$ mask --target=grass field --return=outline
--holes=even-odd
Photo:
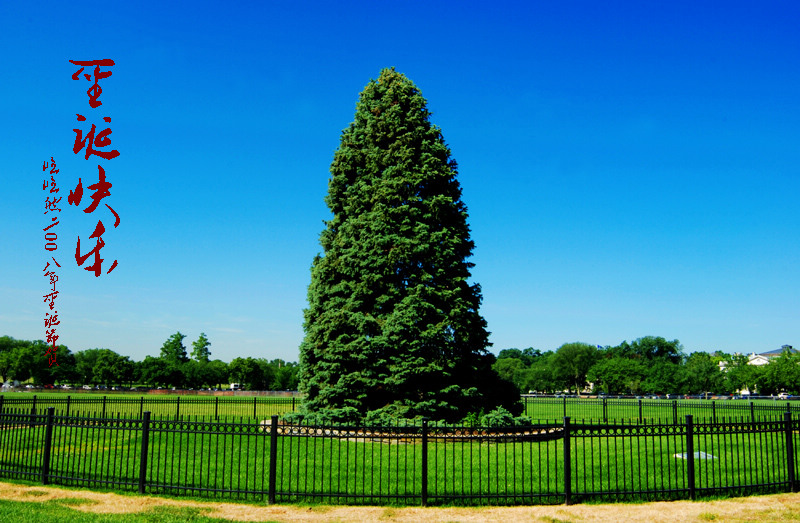
[[[110,395],[96,393],[36,392],[13,392],[0,395],[1,408],[30,408],[35,395],[37,413],[50,406],[56,407],[56,414],[94,416],[141,416],[144,411],[149,411],[155,416],[212,418],[216,420],[241,419],[261,420],[295,410],[300,407],[301,398],[261,396],[256,397],[152,395],[117,393]],[[525,415],[535,421],[561,421],[566,415],[574,421],[628,420],[658,422],[682,422],[688,414],[694,415],[695,421],[716,420],[780,418],[788,409],[800,418],[800,403],[767,399],[747,400],[676,400],[573,398],[538,397],[524,399]]]

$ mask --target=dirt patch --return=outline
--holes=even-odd
[[[782,494],[703,502],[680,501],[633,504],[515,507],[450,508],[416,508],[276,505],[272,506],[167,499],[155,497],[63,489],[53,487],[27,486],[0,482],[0,499],[35,502],[54,501],[79,511],[98,513],[135,513],[161,506],[172,507],[194,507],[200,509],[204,515],[238,521],[327,522],[331,521],[424,522],[552,522],[685,522],[723,521],[728,522],[763,521],[800,521],[800,494]]]

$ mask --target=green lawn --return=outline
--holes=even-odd
[[[262,420],[296,410],[302,401],[298,398],[262,396],[255,397],[213,396],[146,395],[131,393],[105,394],[77,392],[13,392],[0,395],[3,409],[30,409],[35,395],[37,413],[49,406],[54,406],[58,415],[110,416],[140,416],[146,410],[156,416],[211,418],[215,420]],[[768,418],[778,419],[789,408],[795,417],[800,417],[800,402],[769,400],[698,400],[607,399],[604,407],[602,398],[523,398],[526,415],[536,421],[560,421],[567,415],[575,422],[580,421],[627,420],[657,422],[683,422],[689,413],[699,422],[705,420],[744,420]]]
[[[141,416],[144,411],[150,411],[154,416],[165,417],[201,417],[218,420],[260,420],[290,412],[300,404],[300,400],[286,397],[259,396],[255,397],[152,395],[117,393],[110,395],[104,395],[93,393],[81,393],[69,394],[62,392],[49,392],[39,393],[16,392],[0,395],[3,410],[16,409],[26,409],[29,413],[35,399],[36,412],[42,412],[48,407],[54,407],[56,415],[120,417]]]
[[[789,408],[795,417],[800,416],[800,403],[766,399],[752,400],[716,400],[684,399],[676,400],[656,399],[606,399],[605,409],[601,398],[555,398],[535,397],[537,398],[522,398],[525,405],[525,415],[535,420],[561,420],[565,416],[569,416],[573,421],[586,420],[627,420],[661,422],[683,421],[686,415],[692,415],[697,422],[704,420],[745,419],[770,417],[779,419]]]

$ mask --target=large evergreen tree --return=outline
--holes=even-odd
[[[326,203],[334,215],[319,238],[325,253],[313,260],[300,356],[301,361],[300,388],[306,395],[303,413],[337,421],[376,421],[392,417],[412,418],[422,416],[453,421],[481,408],[489,410],[502,404],[513,411],[519,411],[513,385],[501,380],[493,370],[486,324],[478,310],[481,300],[480,286],[468,282],[473,264],[466,261],[473,251],[456,165],[438,127],[431,124],[425,100],[410,79],[392,69],[383,69],[377,81],[371,80],[359,97],[354,121],[343,133],[333,160]]]

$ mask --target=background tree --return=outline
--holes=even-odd
[[[510,358],[499,358],[492,366],[493,370],[502,378],[514,384],[521,393],[523,391],[527,381],[527,374],[528,368],[521,358],[512,357]]]
[[[177,332],[168,338],[162,346],[160,354],[160,357],[172,364],[181,364],[187,362],[189,359],[183,341],[185,337],[182,333]]]
[[[684,369],[680,364],[672,362],[667,359],[660,359],[649,361],[639,359],[638,361],[647,366],[647,373],[642,388],[643,392],[654,394],[668,394],[687,393],[688,391],[685,386],[686,380]]]
[[[491,410],[501,403],[516,411],[522,410],[518,400],[507,388],[493,370],[485,319],[478,312],[482,294],[477,284],[469,285],[471,263],[466,261],[473,249],[455,163],[439,129],[430,123],[426,101],[412,81],[393,69],[383,69],[377,81],[371,80],[359,97],[353,123],[343,133],[332,164],[326,203],[333,214],[319,240],[325,252],[313,260],[304,325],[305,336],[300,348],[300,390],[305,393],[303,412],[340,421],[387,417],[410,417],[423,416],[454,421],[479,408]]]
[[[74,384],[77,377],[76,360],[75,356],[66,345],[59,345],[57,352],[57,365],[49,366],[50,378],[49,382],[55,384]],[[46,357],[42,361],[47,361]]]
[[[83,351],[79,351],[75,353],[76,367],[76,380],[77,384],[82,385],[84,384],[95,385],[99,384],[95,377],[94,368],[96,364],[97,360],[103,349],[88,349]]]
[[[779,356],[769,361],[767,365],[763,366],[763,370],[757,378],[758,393],[762,395],[770,395],[782,392],[788,392],[794,394],[800,393],[800,354],[794,354],[787,350]]]
[[[543,353],[532,362],[525,375],[525,383],[522,391],[531,391],[543,393],[554,393],[560,388],[558,380],[556,380],[553,370],[553,360],[555,353],[551,351]]]
[[[112,350],[101,348],[94,362],[93,369],[94,382],[103,384],[107,386],[114,385],[130,384],[133,380],[134,376],[134,365],[129,357],[120,355]]]
[[[748,356],[741,354],[736,354],[731,356],[730,360],[726,366],[725,372],[726,390],[733,392],[739,392],[746,389],[748,392],[754,393],[763,371],[761,366],[748,365]]]
[[[595,364],[599,357],[598,351],[596,346],[589,344],[577,342],[563,344],[556,352],[552,362],[556,379],[562,380],[571,391],[574,388],[577,394],[586,386],[587,375],[590,368]]]
[[[687,388],[687,392],[696,394],[708,392],[715,393],[723,393],[725,388],[724,377],[719,367],[718,362],[711,354],[704,352],[694,352],[687,357],[685,364],[684,371],[686,376]]]
[[[208,362],[205,367],[204,381],[210,387],[221,388],[223,383],[227,383],[229,372],[229,367],[227,363],[217,359]]]
[[[647,366],[642,361],[623,357],[613,357],[611,358],[603,358],[593,365],[587,374],[587,379],[594,383],[595,389],[610,394],[637,394],[641,392],[643,383],[648,370]]]
[[[642,359],[651,361],[659,359],[664,359],[675,364],[680,364],[684,359],[683,347],[678,340],[667,341],[664,337],[646,336],[633,341],[630,345],[630,350],[633,355]]]
[[[19,344],[19,341],[10,336],[2,336],[0,339],[0,378],[4,382],[10,379],[10,372],[15,360],[13,353],[16,348]]]
[[[139,377],[140,381],[152,387],[167,386],[171,383],[171,364],[162,358],[158,358],[147,355],[139,365]]]
[[[208,339],[204,333],[200,333],[199,339],[192,343],[192,352],[191,354],[194,359],[199,362],[208,363],[210,358],[210,343]]]
[[[297,390],[298,384],[298,374],[299,368],[296,362],[286,362],[281,359],[274,359],[269,362],[272,378],[269,386],[269,390]]]
[[[265,390],[266,388],[264,369],[257,359],[250,357],[245,358],[236,358],[232,360],[228,367],[230,380],[234,383],[240,383],[244,390]]]

